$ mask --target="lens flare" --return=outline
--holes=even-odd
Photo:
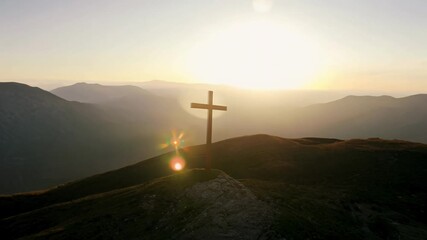
[[[174,166],[174,169],[177,171],[181,170],[183,167],[180,163],[176,163]]]
[[[159,145],[159,148],[164,149],[171,147],[177,151],[180,147],[181,148],[184,143],[184,138],[183,140],[184,134],[184,132],[181,132],[178,134],[173,130],[170,137],[167,138],[167,140]]]
[[[169,164],[170,168],[175,171],[180,171],[184,169],[186,164],[185,160],[181,157],[180,156],[176,156],[173,158],[172,159]]]

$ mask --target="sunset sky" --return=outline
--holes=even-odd
[[[115,84],[156,80],[187,82],[223,83],[254,88],[318,89],[427,92],[427,0],[348,0],[260,0],[256,1],[244,0],[72,0],[65,1],[51,0],[1,0],[0,8],[0,81],[17,81],[40,86],[64,85],[82,81]]]

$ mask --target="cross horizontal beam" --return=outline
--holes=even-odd
[[[227,111],[227,107],[225,106],[215,105],[207,104],[195,103],[191,103],[191,108],[206,109],[216,110]]]

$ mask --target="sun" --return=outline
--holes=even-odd
[[[266,20],[261,19],[233,24],[212,35],[193,48],[189,55],[188,66],[195,79],[204,82],[234,85],[244,87],[262,89],[287,88],[287,89],[304,87],[313,79],[320,67],[320,62],[315,44],[308,38],[282,25]]]

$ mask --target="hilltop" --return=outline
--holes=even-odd
[[[241,183],[250,191],[265,209],[275,209],[268,216],[272,216],[271,224],[268,228],[273,236],[282,236],[288,239],[423,239],[427,236],[427,223],[424,217],[426,209],[427,195],[427,145],[397,140],[363,139],[346,140],[317,138],[287,139],[265,135],[255,135],[217,142],[213,146],[213,167]],[[0,208],[3,218],[0,225],[11,234],[22,232],[23,236],[35,236],[39,234],[54,234],[51,236],[67,236],[75,231],[75,227],[84,228],[98,222],[96,229],[106,229],[113,228],[124,232],[133,229],[114,225],[118,220],[110,211],[131,213],[139,208],[127,207],[127,202],[137,201],[133,204],[149,204],[150,200],[131,193],[166,178],[165,185],[155,185],[154,192],[167,192],[173,196],[179,196],[192,186],[176,188],[175,174],[168,167],[168,163],[175,153],[168,153],[130,166],[63,185],[43,192],[6,196],[0,198]],[[180,153],[187,162],[187,169],[203,167],[204,145],[181,149]],[[144,234],[162,234],[162,232],[150,229],[149,224],[158,219],[167,216],[167,222],[176,218],[181,219],[192,214],[184,211],[166,215],[166,211],[155,216],[149,216],[144,220],[137,218],[133,224],[141,224],[149,229],[141,230]],[[54,214],[65,211],[73,213],[73,219],[68,222]],[[172,200],[162,207],[169,210],[175,201]],[[198,196],[190,206],[195,206],[202,200]],[[103,201],[107,202],[111,209],[103,208]],[[94,238],[93,233],[87,233],[87,238]],[[40,215],[46,216],[44,221],[38,220]],[[81,209],[93,209],[88,212]],[[11,226],[24,228],[19,230]],[[174,227],[171,232],[177,231]]]

